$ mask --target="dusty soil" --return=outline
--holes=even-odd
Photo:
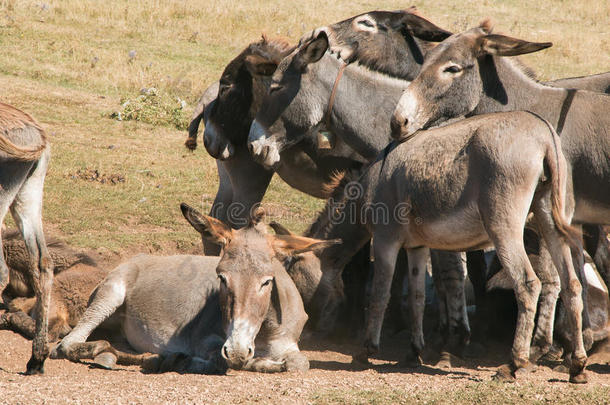
[[[311,363],[311,370],[302,374],[285,374],[268,375],[230,370],[227,376],[182,375],[175,373],[156,375],[143,374],[137,367],[126,367],[113,371],[95,369],[86,364],[77,364],[64,360],[47,360],[45,376],[23,376],[23,372],[31,350],[30,342],[18,335],[8,331],[0,331],[0,401],[5,404],[72,403],[205,403],[209,402],[232,403],[257,402],[267,403],[390,402],[410,402],[417,401],[438,403],[474,401],[488,390],[492,396],[501,391],[504,399],[514,402],[572,402],[572,395],[593,392],[593,402],[604,403],[610,400],[610,367],[607,353],[594,354],[589,364],[589,385],[576,387],[566,383],[567,375],[542,366],[535,372],[520,377],[519,382],[512,384],[490,382],[496,366],[508,353],[493,353],[483,362],[456,360],[454,368],[442,369],[433,366],[434,359],[426,359],[426,365],[413,370],[401,369],[392,361],[375,359],[373,369],[359,370],[352,367],[349,352],[357,347],[353,345],[321,344],[312,345],[306,341],[302,344]],[[399,358],[400,336],[387,343],[383,356]]]

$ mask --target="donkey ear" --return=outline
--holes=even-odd
[[[510,37],[496,34],[489,34],[480,38],[479,43],[481,54],[488,54],[502,56],[513,56],[535,52],[552,46],[552,42],[546,42],[540,43],[534,42],[530,42]]]
[[[186,219],[202,236],[202,237],[211,242],[224,246],[228,244],[232,237],[232,229],[221,221],[215,218],[209,216],[203,215],[196,210],[185,203],[181,203],[180,207],[183,214]]]
[[[294,235],[293,233],[282,225],[274,221],[273,221],[269,223],[269,226],[273,229],[277,236],[278,235]]]
[[[276,235],[273,239],[273,247],[275,250],[285,254],[295,255],[305,253],[305,252],[321,250],[333,245],[342,243],[341,239],[327,240],[322,240],[299,236],[293,235]]]
[[[407,10],[404,14],[401,20],[408,32],[415,37],[430,42],[440,42],[452,35],[452,33],[437,26],[428,20]]]
[[[320,30],[317,34],[317,36],[311,40],[304,43],[299,52],[300,59],[304,65],[314,63],[321,59],[324,54],[329,46],[329,40],[327,34],[324,30]]]
[[[252,54],[245,57],[244,63],[247,69],[252,75],[265,76],[271,76],[277,68],[277,63],[269,59],[263,57],[259,55]]]

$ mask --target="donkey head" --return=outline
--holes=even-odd
[[[478,105],[484,92],[489,90],[489,83],[485,83],[485,76],[490,73],[482,70],[482,64],[494,68],[493,56],[511,56],[529,53],[550,47],[551,43],[534,43],[501,35],[491,34],[491,28],[487,20],[478,27],[450,37],[429,52],[418,76],[406,89],[400,99],[391,121],[392,135],[395,139],[407,137],[419,129],[428,127],[450,119],[471,113]],[[501,83],[495,83],[491,86],[501,86]]]
[[[183,214],[189,223],[206,239],[223,247],[221,259],[217,267],[217,272],[220,282],[220,304],[224,327],[227,338],[222,348],[222,354],[231,368],[240,369],[255,355],[255,339],[263,324],[282,324],[282,310],[290,298],[281,289],[280,281],[285,280],[283,262],[287,256],[296,255],[319,248],[333,242],[329,242],[293,235],[269,235],[262,221],[263,214],[262,209],[256,212],[248,226],[239,230],[234,230],[222,222],[212,217],[201,214],[186,204],[180,204]]]
[[[413,50],[404,42],[407,35],[412,41],[414,36],[427,41],[441,40],[447,37],[449,33],[415,14],[404,12],[383,12],[379,11],[360,15],[333,25],[315,30],[311,36],[302,39],[298,47],[281,62],[272,77],[272,82],[253,123],[248,138],[249,148],[255,160],[267,167],[273,167],[280,162],[280,153],[287,147],[300,141],[308,135],[314,133],[323,122],[328,106],[333,83],[338,74],[337,70],[316,64],[329,49],[349,62],[356,60],[374,69],[385,71],[390,70],[383,62],[386,52],[395,52],[403,56]],[[396,52],[393,47],[398,41],[399,36],[402,43]],[[421,49],[416,47],[418,56],[421,60]]]
[[[259,107],[262,95],[266,93],[269,79],[279,62],[291,49],[289,45],[281,39],[269,40],[264,35],[261,40],[251,44],[226,66],[220,78],[218,95],[214,102],[205,110],[205,122],[204,143],[207,151],[214,158],[224,160],[228,159],[234,154],[236,146],[245,144],[250,126],[255,114]]]
[[[420,16],[414,6],[406,10],[394,11],[371,11],[328,26],[319,28],[313,32],[312,37],[323,30],[327,33],[331,44],[331,52],[335,53],[348,64],[355,60],[373,70],[395,77],[411,81],[416,77],[423,62],[425,53],[433,46],[431,42],[441,41],[450,36],[450,32],[446,31]]]

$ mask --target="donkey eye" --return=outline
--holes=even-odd
[[[375,27],[374,26],[374,24],[370,21],[365,19],[358,22],[358,24],[363,25],[366,27],[371,28]]]
[[[444,69],[444,72],[453,73],[453,74],[458,73],[462,71],[462,68],[458,65],[450,65]]]
[[[225,94],[232,86],[231,84],[221,84],[219,90],[219,95],[221,96]]]
[[[270,285],[273,280],[274,279],[267,279],[266,281],[262,283],[261,288],[261,289],[265,287]]]

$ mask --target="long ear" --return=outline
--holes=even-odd
[[[273,229],[277,236],[278,235],[294,235],[293,233],[282,225],[274,221],[273,221],[269,223],[269,226]]]
[[[229,243],[232,237],[232,229],[221,221],[209,216],[203,215],[196,210],[185,203],[181,203],[180,207],[183,214],[186,219],[202,236],[202,237],[211,242],[224,246]]]
[[[246,56],[244,63],[247,69],[252,75],[265,76],[271,76],[277,68],[277,63],[269,59],[259,55],[253,54]]]
[[[513,56],[535,52],[552,46],[552,42],[546,42],[540,43],[534,42],[530,42],[514,38],[496,34],[491,34],[483,36],[479,40],[480,50],[481,54],[489,54],[501,56]]]
[[[417,15],[407,11],[404,15],[401,20],[408,32],[415,37],[426,41],[435,42],[440,42],[452,35],[452,33],[437,26],[428,20]]]
[[[320,250],[332,245],[342,243],[341,239],[327,240],[322,240],[299,236],[293,235],[276,235],[273,239],[273,248],[278,252],[283,254],[294,255],[301,254],[309,251]]]
[[[300,47],[298,55],[300,60],[303,65],[314,63],[321,59],[324,54],[329,46],[329,40],[327,34],[324,30],[320,30],[315,38],[306,42]]]

